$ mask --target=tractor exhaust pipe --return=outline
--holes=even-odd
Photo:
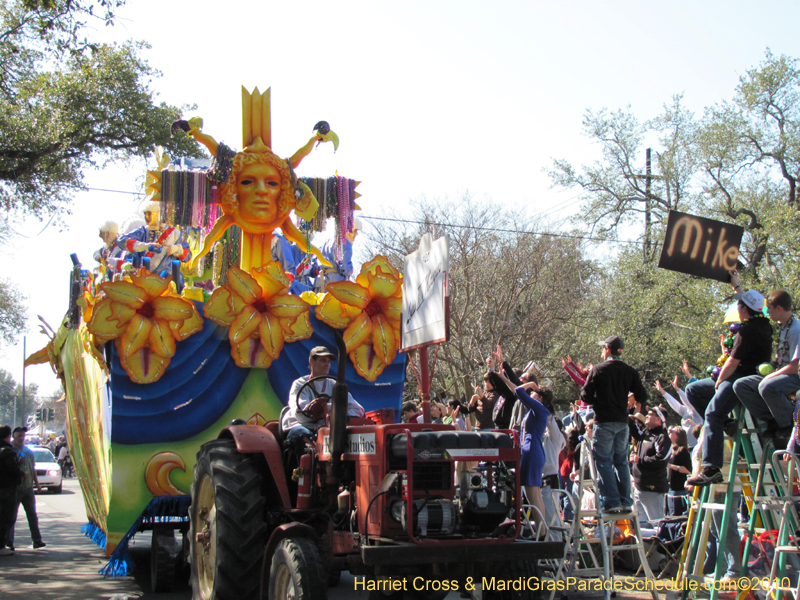
[[[346,451],[346,437],[348,398],[348,386],[345,380],[347,355],[346,348],[342,333],[338,330],[334,330],[335,337],[338,350],[337,375],[337,381],[334,385],[331,406],[330,420],[331,442],[331,463],[333,475],[338,483],[341,455]]]

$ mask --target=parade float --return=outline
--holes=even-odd
[[[169,580],[182,547],[176,532],[187,533],[191,483],[198,449],[234,420],[259,426],[276,419],[287,402],[291,381],[308,373],[309,349],[318,346],[336,347],[334,331],[343,333],[349,360],[346,379],[351,392],[365,408],[387,419],[385,409],[399,409],[405,374],[405,354],[398,353],[402,276],[385,257],[376,256],[351,275],[342,264],[352,245],[358,182],[344,177],[305,178],[294,172],[315,146],[327,141],[338,146],[338,138],[325,121],[318,123],[310,140],[287,159],[272,152],[270,91],[243,90],[243,150],[235,151],[203,132],[200,118],[173,124],[175,135],[190,135],[209,149],[214,161],[205,169],[181,167],[159,152],[155,168],[147,172],[145,225],[124,233],[105,247],[98,272],[92,273],[73,255],[70,310],[45,347],[28,358],[26,365],[49,362],[65,387],[67,404],[66,433],[90,520],[83,531],[105,550],[108,561],[101,573],[121,576],[130,570],[128,546],[137,533],[153,530],[152,571],[155,586]],[[315,247],[310,238],[331,219],[336,230],[326,250]]]

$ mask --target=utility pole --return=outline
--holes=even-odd
[[[25,384],[25,372],[26,346],[26,336],[23,336],[23,364],[22,387],[22,399],[21,406],[23,418],[24,418],[26,405],[26,400],[25,393],[26,395]]]
[[[646,197],[645,202],[645,228],[644,251],[644,259],[647,260],[650,254],[650,241],[651,219],[651,204],[650,206],[652,172],[651,171],[651,148],[646,148],[646,171],[645,180],[646,184],[645,193]]]
[[[643,246],[643,258],[644,262],[648,262],[650,258],[652,244],[651,239],[652,215],[652,181],[655,179],[665,179],[661,176],[652,174],[651,157],[651,148],[646,148],[646,167],[644,175],[640,175],[634,174],[632,178],[645,180],[645,226]]]

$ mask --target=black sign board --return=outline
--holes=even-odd
[[[725,282],[730,280],[728,271],[736,268],[739,254],[739,249],[744,229],[740,226],[671,210],[668,216],[667,229],[658,266],[662,268]]]

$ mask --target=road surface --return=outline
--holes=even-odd
[[[44,549],[32,550],[30,535],[24,513],[21,507],[15,531],[16,552],[14,556],[0,558],[0,600],[99,600],[103,599],[124,600],[191,600],[191,590],[187,582],[178,586],[172,592],[155,594],[150,591],[149,570],[150,532],[140,533],[129,548],[136,567],[132,576],[112,578],[104,578],[97,572],[106,562],[104,552],[79,531],[87,521],[82,497],[77,479],[66,479],[60,495],[45,493],[37,495],[37,509],[43,540],[48,544]],[[329,600],[368,599],[368,592],[355,589],[353,576],[345,572],[338,586],[327,591]],[[593,592],[569,593],[570,599],[601,598],[603,594]],[[618,593],[617,598],[652,598],[650,594],[626,591]],[[452,592],[446,598],[453,600],[460,598],[460,594]]]

